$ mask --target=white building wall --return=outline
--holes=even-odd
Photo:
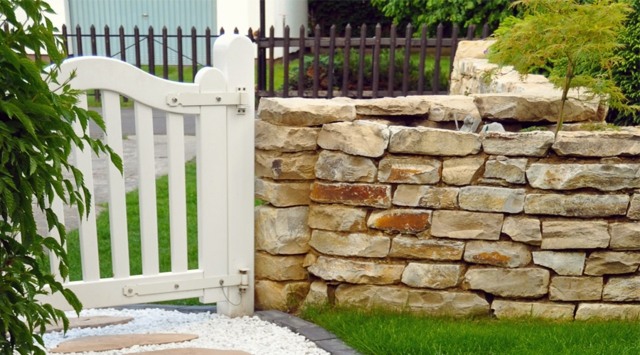
[[[268,34],[269,27],[273,26],[277,37],[283,36],[284,26],[287,25],[291,28],[291,34],[297,34],[301,25],[307,26],[308,22],[308,9],[307,0],[265,0],[265,22],[267,28],[265,34]],[[256,30],[260,27],[260,0],[218,0],[217,5],[217,22],[219,27],[223,27],[228,32],[237,27],[241,34],[246,34],[249,28]]]

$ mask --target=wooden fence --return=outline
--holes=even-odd
[[[477,27],[471,24],[464,32],[456,25],[448,26],[450,34],[444,37],[444,25],[437,26],[435,37],[428,37],[426,25],[414,30],[410,24],[403,28],[404,35],[398,35],[398,29],[394,24],[385,30],[379,25],[375,26],[374,37],[367,37],[367,26],[363,24],[355,29],[348,25],[343,30],[344,36],[336,37],[337,29],[332,25],[328,36],[322,36],[320,26],[313,28],[312,35],[303,25],[299,30],[297,37],[292,37],[290,28],[285,26],[283,37],[276,37],[274,27],[270,28],[268,34],[249,29],[247,36],[257,45],[257,76],[256,96],[261,97],[297,97],[330,98],[338,96],[366,98],[448,93],[448,80],[459,39],[477,39]],[[136,26],[131,34],[127,34],[122,26],[114,34],[107,25],[100,34],[93,25],[86,34],[78,25],[72,33],[63,25],[61,36],[67,50],[72,56],[94,55],[111,57],[126,61],[155,75],[180,81],[192,81],[198,69],[204,66],[211,66],[211,48],[217,37],[208,27],[203,33],[198,33],[194,27],[186,33],[180,27],[171,32],[165,27],[157,34],[152,26],[144,33]],[[486,24],[480,31],[480,39],[489,36],[489,28]]]

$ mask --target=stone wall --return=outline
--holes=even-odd
[[[429,96],[368,100],[261,99],[256,127],[256,196],[266,203],[256,208],[256,307],[292,310],[306,302],[326,302],[341,305],[379,306],[425,313],[455,315],[535,316],[564,319],[615,318],[640,318],[640,162],[640,128],[629,128],[608,132],[560,132],[555,139],[553,132],[488,132],[482,134],[435,128],[466,116],[485,117],[476,98],[463,95],[444,97]]]

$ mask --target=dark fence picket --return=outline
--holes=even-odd
[[[327,72],[327,98],[333,98],[334,68],[335,53],[336,31],[336,26],[332,25],[330,28],[329,51],[328,57]]]
[[[268,95],[272,97],[275,96],[275,87],[274,89],[275,84],[274,79],[275,81],[275,54],[274,50],[275,44],[275,29],[272,25],[269,30],[268,45],[269,60],[268,61],[268,73],[271,73],[268,77]]]
[[[105,25],[104,29],[105,49],[105,54],[107,57],[111,57],[111,38],[110,29],[108,25]]]
[[[283,84],[282,97],[289,97],[289,72],[290,50],[290,26],[285,26],[284,30],[283,53]]]
[[[443,31],[443,26],[441,22],[437,27],[436,38],[436,49],[434,61],[434,66],[432,86],[432,94],[438,94],[440,90],[440,74],[441,70],[440,65],[442,53]]]
[[[177,67],[178,73],[178,81],[183,82],[184,80],[184,70],[183,47],[183,39],[182,28],[178,26],[177,31],[177,56],[178,56],[177,60],[178,68]]]
[[[192,81],[195,81],[195,77],[197,73],[198,69],[198,64],[197,57],[198,59],[197,50],[197,30],[194,26],[191,29],[191,59],[192,77]]]
[[[396,68],[395,67],[396,36],[397,34],[395,23],[390,28],[390,34],[389,55],[388,74],[387,97],[394,97],[394,76]]]
[[[344,38],[345,42],[343,54],[343,67],[342,90],[342,96],[348,96],[349,88],[348,83],[349,85],[349,74],[350,70],[349,70],[351,43],[351,36],[352,28],[350,24],[348,24],[345,29],[345,36]]]
[[[149,27],[148,32],[147,38],[148,62],[148,72],[153,75],[155,75],[155,50],[154,46],[155,40],[154,32],[152,27]]]
[[[168,52],[169,45],[168,42],[168,30],[165,25],[162,29],[162,50],[163,72],[163,78],[168,80],[169,76],[169,68],[168,61],[169,63]]]
[[[453,66],[454,62],[455,54],[457,50],[458,42],[459,27],[457,24],[453,26],[452,31],[451,38],[450,57],[449,76],[453,70]]]
[[[424,77],[426,57],[427,35],[427,26],[423,24],[421,27],[420,44],[420,53],[418,71],[419,75],[418,76],[418,86],[417,91],[418,95],[422,95],[424,92]]]
[[[319,25],[316,25],[314,29],[313,57],[312,71],[312,98],[317,98],[319,89],[320,69],[319,71],[320,65],[319,61],[320,55],[320,50],[321,30]]]
[[[409,84],[409,71],[411,50],[412,46],[411,47],[412,31],[412,24],[407,24],[405,32],[405,46],[404,51],[403,70],[402,93],[403,96],[406,96],[408,94]]]
[[[139,68],[141,68],[141,52],[140,37],[140,33],[139,29],[136,25],[134,28],[134,41],[135,61],[135,66]]]
[[[208,26],[205,30],[205,65],[208,66],[212,66],[212,52],[211,52],[213,44],[212,41],[212,35],[211,30]]]
[[[299,53],[298,60],[299,64],[298,69],[298,97],[304,97],[304,81],[305,77],[304,62],[304,55],[306,46],[305,43],[305,27],[301,25],[299,35]]]
[[[380,69],[381,35],[381,25],[378,23],[375,28],[375,34],[373,54],[372,63],[373,78],[372,79],[372,98],[377,98],[378,94],[380,78]]]
[[[361,27],[359,43],[359,54],[357,88],[357,96],[358,98],[362,97],[363,92],[364,80],[364,68],[366,36],[366,29],[367,27],[365,23]]]

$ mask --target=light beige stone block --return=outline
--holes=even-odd
[[[615,304],[593,303],[580,303],[578,306],[575,317],[576,320],[584,321],[585,320],[640,320],[640,305],[630,304]]]
[[[476,106],[473,101],[473,97],[464,95],[431,95],[427,96],[418,96],[431,104],[431,105],[428,117],[430,121],[443,122],[457,121],[461,126],[463,123],[465,118],[470,116],[471,117],[478,120],[481,118]]]
[[[308,268],[309,272],[322,279],[328,281],[333,281],[346,282],[356,284],[369,284],[378,285],[391,284],[399,282],[405,266],[397,264],[380,264],[372,262],[351,260],[320,256],[315,263]]]
[[[318,156],[315,152],[287,153],[257,150],[255,154],[255,175],[259,177],[264,177],[279,180],[311,180],[315,178],[314,169]]]
[[[317,146],[317,139],[321,128],[289,127],[277,126],[261,120],[255,120],[255,145],[256,149],[286,152],[315,151]]]
[[[542,221],[542,240],[541,249],[583,249],[606,248],[609,244],[609,240],[608,225],[606,221],[583,221],[574,220],[570,221]]]
[[[527,170],[527,178],[531,187],[539,189],[566,190],[571,190],[583,188],[594,188],[603,191],[613,191],[640,187],[640,164],[572,164],[568,163],[554,164],[545,164],[537,163],[531,165]]]
[[[469,263],[482,264],[513,268],[527,266],[531,261],[531,253],[527,247],[523,244],[505,241],[469,241],[466,246],[464,256],[464,260]]]
[[[622,302],[640,302],[640,276],[636,276],[624,277],[611,277],[605,285],[603,293],[603,301]]]
[[[640,265],[640,253],[636,252],[597,251],[593,251],[586,260],[585,274],[598,276],[603,275],[635,273]]]
[[[480,175],[482,166],[484,165],[485,159],[483,156],[473,156],[475,157],[455,158],[447,159],[443,161],[442,180],[443,182],[449,185],[454,185],[458,186],[463,185],[467,185],[471,183]]]
[[[552,132],[540,131],[535,132],[487,132],[482,135],[482,143],[484,152],[488,154],[507,156],[526,156],[545,157],[554,142],[554,135]]]
[[[367,210],[363,208],[351,207],[340,205],[314,204],[309,207],[308,226],[314,229],[319,229],[348,232],[359,232],[367,230],[366,222]]]
[[[431,235],[438,237],[443,237],[457,239],[469,239],[498,240],[500,236],[500,232],[502,228],[503,214],[478,212],[456,211],[438,210],[433,212],[432,222]]]
[[[499,319],[522,318],[538,318],[554,320],[572,320],[576,306],[573,304],[557,303],[535,302],[527,302],[504,300],[494,300],[491,305],[494,315]]]
[[[417,259],[440,260],[444,261],[449,260],[462,260],[465,243],[460,241],[441,239],[419,239],[415,237],[401,236],[396,236],[392,241],[390,257],[398,258]]]
[[[508,158],[504,156],[499,156],[488,160],[485,164],[484,178],[493,179],[504,182],[514,184],[526,184],[525,171],[528,160],[525,158]]]
[[[543,214],[576,217],[600,217],[622,215],[626,215],[629,202],[629,196],[624,194],[609,195],[575,194],[571,195],[555,194],[537,194],[533,193],[526,196],[524,209],[526,214]]]
[[[565,276],[556,276],[551,279],[551,283],[549,287],[549,300],[566,301],[589,301],[600,300],[602,297],[603,285],[603,277],[587,277]]]
[[[630,219],[635,220],[640,220],[640,193],[634,193],[632,199],[631,199],[629,208],[627,213],[627,217]]]
[[[414,184],[435,184],[439,182],[440,178],[440,171],[442,163],[437,159],[422,157],[388,156],[380,160],[378,174],[378,181],[383,182]]]
[[[502,229],[502,233],[506,234],[514,241],[534,245],[540,245],[542,241],[542,236],[540,223],[540,219],[520,216],[505,216],[505,217]]]
[[[555,122],[559,114],[562,101],[560,96],[553,94],[534,93],[530,91],[528,92],[512,93],[498,93],[474,94],[474,101],[482,118],[496,121],[511,120],[516,120],[520,122]],[[570,98],[564,102],[563,118],[565,122],[595,121],[598,120],[598,102],[581,100]]]
[[[281,281],[306,280],[308,277],[308,273],[303,266],[305,255],[281,256],[275,256],[267,253],[259,252],[255,256],[255,277],[258,279],[266,279],[274,281]]]
[[[452,316],[462,317],[467,316],[487,315],[489,311],[489,304],[485,299],[474,293],[462,292],[435,291],[410,289],[402,287],[392,286],[347,285],[342,284],[335,291],[336,304],[343,306],[354,306],[366,308],[377,308],[382,307],[390,309],[409,311],[427,315]]]
[[[407,96],[405,97],[389,97],[361,100],[354,100],[356,111],[358,115],[369,116],[428,116],[431,104],[421,96]]]
[[[343,182],[374,182],[377,172],[377,167],[371,159],[363,157],[350,155],[335,151],[323,150],[320,154],[315,165],[315,176],[319,179]]]
[[[599,157],[607,157],[623,155],[640,155],[640,131],[613,131],[595,132],[573,131],[563,131],[558,133],[557,139],[551,148],[559,155],[564,156]]]
[[[462,279],[465,269],[464,265],[458,264],[436,264],[414,263],[409,262],[402,275],[402,283],[412,287],[421,288],[444,289],[458,286]]]
[[[310,283],[305,281],[283,282],[279,282],[267,280],[257,280],[255,283],[255,307],[260,310],[280,310],[286,312],[290,312],[296,310],[302,303],[305,299],[309,291]]]
[[[619,223],[609,223],[609,233],[611,237],[610,248],[614,250],[640,250],[640,222],[623,222]]]
[[[339,150],[348,154],[369,157],[379,157],[383,155],[389,143],[389,138],[390,134],[387,126],[377,123],[362,120],[353,122],[344,122],[325,124],[319,134],[317,142],[320,147],[331,150]]]
[[[347,102],[338,102],[331,100],[296,98],[261,98],[258,109],[258,115],[261,120],[277,125],[286,126],[318,126],[327,123],[342,121],[353,121],[356,117],[356,110],[354,105]]]
[[[307,225],[308,211],[308,207],[275,208],[268,206],[259,206],[255,208],[255,229],[256,249],[274,254],[281,254],[285,255],[298,254],[303,254],[309,251],[309,242],[311,235],[311,231]]]
[[[470,133],[422,127],[412,127],[390,126],[391,136],[389,146],[389,152],[441,156],[464,156],[478,153],[481,147],[479,136],[474,133]]]
[[[472,211],[491,212],[519,213],[523,211],[524,207],[525,193],[525,189],[517,189],[486,186],[467,186],[461,188],[458,197],[458,202],[461,209]]]
[[[436,209],[454,209],[458,207],[458,198],[459,188],[444,187],[437,187],[421,185],[398,185],[393,196],[393,204],[398,206],[421,207]]]
[[[584,269],[586,257],[586,253],[582,252],[566,252],[544,251],[533,251],[532,253],[534,264],[552,269],[555,272],[559,275],[568,276],[577,276],[582,275]]]
[[[328,292],[328,286],[324,281],[320,280],[321,281],[315,281],[311,283],[309,291],[305,299],[304,304],[306,306],[320,306],[325,305],[329,303]]]
[[[377,258],[386,257],[389,253],[391,242],[389,237],[379,234],[349,233],[340,233],[318,230],[313,230],[309,245],[322,254],[341,256],[348,256]]]
[[[506,269],[502,268],[473,268],[467,271],[465,275],[465,283],[469,289],[481,290],[494,295],[502,297],[525,298],[538,298],[547,295],[550,275],[548,270],[530,267],[526,268]]]
[[[268,179],[257,178],[255,181],[255,196],[260,199],[273,205],[279,207],[286,207],[303,205],[307,205],[311,202],[309,197],[310,193],[311,183],[307,182],[283,182],[267,180]]]

